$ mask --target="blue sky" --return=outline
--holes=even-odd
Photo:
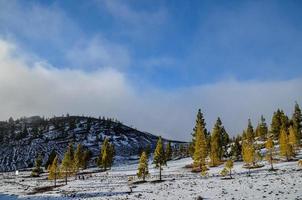
[[[92,108],[77,110],[80,103],[66,110],[53,106],[46,110],[32,106],[33,109],[15,113],[17,102],[1,116],[36,114],[74,112],[95,115],[99,112],[114,116],[148,131],[162,133],[170,136],[172,132],[177,132],[177,138],[185,139],[190,131],[197,107],[204,107],[213,122],[217,115],[227,116],[230,114],[223,107],[221,112],[212,108],[213,99],[203,96],[210,91],[215,91],[218,86],[230,85],[230,87],[220,89],[239,100],[244,89],[248,93],[256,92],[251,99],[258,99],[257,89],[250,88],[264,87],[268,91],[280,84],[289,91],[301,88],[300,82],[302,73],[302,11],[302,1],[183,1],[179,0],[171,1],[99,0],[67,1],[26,1],[0,0],[0,38],[3,42],[3,48],[12,61],[21,60],[27,70],[37,70],[37,63],[43,63],[42,68],[53,74],[59,73],[69,77],[73,72],[92,80],[96,73],[103,77],[114,74],[126,87],[128,92],[126,96],[134,94],[132,98],[138,99],[142,107],[158,108],[165,105],[158,106],[161,100],[168,104],[174,102],[175,106],[168,109],[155,120],[156,113],[147,114],[149,110],[140,109],[136,111],[108,109],[101,108],[97,110]],[[269,118],[274,106],[283,107],[289,113],[294,101],[301,101],[301,95],[287,94],[288,98],[282,99],[282,103],[275,99],[285,94],[279,92],[273,99],[267,100],[268,110],[261,110],[258,100],[239,106],[238,112],[244,108],[251,113],[256,108],[256,114],[245,114],[244,118],[253,117],[256,124],[261,111]],[[172,120],[164,127],[156,128],[157,120],[167,117],[172,110],[189,118],[182,128],[168,128],[183,120],[182,117]],[[107,107],[121,107],[125,103],[109,104],[125,96],[114,96],[103,104]],[[154,124],[149,126],[133,116],[143,114]],[[230,132],[238,132],[246,126],[242,123],[230,128]],[[237,85],[246,85],[236,94],[230,94]],[[198,92],[204,93],[191,102],[185,99],[191,99]],[[188,104],[192,105],[186,110],[176,110]],[[226,103],[224,99],[217,94],[213,98],[221,98],[220,104]],[[19,78],[15,71],[5,73],[15,73],[15,79]],[[80,101],[87,104],[87,98]],[[106,92],[99,95],[110,96]],[[57,98],[51,95],[50,100]]]

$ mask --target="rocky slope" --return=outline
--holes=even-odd
[[[86,148],[90,150],[92,154],[92,161],[99,153],[103,141],[106,137],[114,144],[116,151],[116,161],[127,160],[137,156],[140,151],[149,145],[152,151],[155,147],[158,137],[154,135],[136,130],[121,123],[115,120],[102,118],[99,119],[87,117],[69,116],[65,117],[55,117],[50,119],[46,119],[38,117],[23,118],[15,121],[11,119],[7,122],[0,122],[0,171],[8,171],[25,168],[33,166],[35,158],[39,153],[43,158],[43,164],[47,161],[49,154],[54,150],[62,158],[67,145],[71,142],[75,145],[81,143]],[[172,141],[173,146],[177,146],[183,142]],[[91,162],[92,166],[95,163]],[[165,142],[169,141],[164,139]]]

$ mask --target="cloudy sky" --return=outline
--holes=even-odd
[[[291,116],[295,101],[302,105],[302,2],[293,0],[285,1],[218,1],[112,0],[54,1],[38,0],[26,1],[0,0],[0,120],[7,120],[11,115],[15,118],[23,116],[40,115],[49,116],[67,114],[114,117],[127,124],[149,132],[169,138],[189,141],[198,107],[202,109],[206,118],[207,128],[211,130],[216,118],[220,116],[230,136],[241,133],[250,117],[256,127],[262,113],[270,124],[272,112],[279,107]]]

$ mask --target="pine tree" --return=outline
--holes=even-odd
[[[297,102],[295,102],[295,107],[294,112],[292,118],[293,126],[297,135],[297,140],[299,145],[301,142],[302,134],[301,130],[302,132],[302,115],[301,110]]]
[[[225,167],[229,172],[230,179],[231,177],[232,179],[232,172],[231,174],[233,166],[233,161],[230,159],[226,162]]]
[[[255,161],[255,150],[253,144],[247,143],[249,142],[244,141],[242,147],[242,154],[243,160],[248,168],[249,169],[248,173],[250,177],[250,169]]]
[[[50,168],[48,178],[50,180],[54,180],[54,186],[56,186],[56,182],[58,177],[59,170],[58,157],[59,156],[55,156],[55,157],[51,165],[50,164]]]
[[[273,134],[275,140],[279,139],[279,137],[281,129],[281,116],[282,114],[280,110],[279,109],[275,112],[274,113],[272,118],[271,127],[271,134]]]
[[[166,147],[166,160],[168,161],[172,159],[172,151],[171,142],[169,141]]]
[[[289,134],[288,139],[289,145],[291,145],[293,152],[293,154],[296,154],[296,152],[298,149],[298,142],[297,137],[298,133],[297,135],[296,130],[292,125],[289,128]]]
[[[78,143],[77,148],[75,152],[74,159],[74,171],[76,175],[80,168],[83,168],[83,148],[81,144],[79,144]]]
[[[137,177],[138,175],[138,178],[142,178],[144,182],[146,177],[149,173],[148,168],[148,158],[146,152],[143,152],[141,155],[139,162]]]
[[[258,137],[262,140],[264,141],[266,139],[268,132],[267,124],[266,124],[265,119],[262,114],[261,116],[261,121],[258,125],[256,131],[256,133],[257,137]]]
[[[162,166],[166,165],[166,161],[164,149],[162,141],[162,139],[163,138],[159,137],[156,148],[154,152],[154,158],[153,163],[155,164],[155,168],[159,168],[160,172],[159,170],[160,174],[159,172],[160,177],[160,181],[162,180],[161,175],[162,170]]]
[[[248,121],[248,126],[246,130],[246,137],[248,138],[246,138],[249,143],[253,143],[254,141],[255,136],[253,127],[250,118]]]
[[[192,158],[194,157],[195,147],[196,146],[195,143],[197,132],[197,124],[202,127],[203,130],[204,128],[204,133],[205,137],[207,135],[207,131],[205,127],[206,125],[205,121],[203,117],[203,112],[202,114],[201,109],[199,109],[197,114],[196,121],[196,125],[193,130],[192,137],[192,141],[189,147],[189,151]]]
[[[240,160],[241,156],[242,149],[241,140],[240,136],[236,137],[232,146],[231,147],[231,153],[232,157],[236,160]]]
[[[269,137],[268,138],[266,142],[266,145],[265,145],[267,153],[266,154],[266,160],[268,161],[271,166],[270,170],[274,170],[273,165],[274,159],[273,155],[274,157],[274,152],[275,152],[274,148],[273,135]]]
[[[211,166],[216,166],[220,164],[220,154],[222,150],[220,144],[220,138],[221,129],[219,121],[220,123],[219,117],[215,125],[214,126],[211,137],[211,145],[210,152]]]
[[[148,158],[150,157],[151,149],[151,148],[150,144],[147,144],[145,150],[145,152]]]
[[[288,135],[287,130],[286,128],[282,126],[282,127],[279,140],[280,153],[280,157],[281,156],[285,157],[287,161],[288,161],[290,157],[290,153],[291,149],[290,144],[288,142]]]
[[[205,161],[207,154],[206,144],[205,129],[204,125],[201,120],[197,120],[196,129],[196,138],[193,157],[194,163],[193,162],[194,167],[199,167],[200,170],[204,169],[206,164],[206,161]]]
[[[42,163],[42,159],[41,155],[38,155],[35,161],[35,166],[33,170],[32,171],[31,176],[36,177],[40,176],[40,173],[43,172],[42,167],[41,169]]]
[[[90,149],[89,151],[88,149],[84,151],[83,156],[83,169],[86,169],[88,165],[91,158],[92,154],[90,151]]]
[[[73,173],[74,168],[73,164],[74,160],[74,154],[73,145],[71,144],[69,144],[63,158],[60,169],[60,173],[62,177],[65,177],[65,183],[67,186],[68,177],[72,175]]]
[[[108,166],[111,170],[112,165],[113,165],[115,153],[115,149],[114,144],[109,143],[109,155],[108,162]]]
[[[56,155],[56,151],[53,149],[49,155],[48,158],[47,162],[45,164],[45,168],[48,169],[48,168],[52,163],[57,154]]]

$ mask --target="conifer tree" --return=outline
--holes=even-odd
[[[268,138],[266,142],[266,145],[265,146],[267,151],[266,155],[266,159],[269,163],[271,166],[270,170],[274,170],[273,166],[274,156],[273,158],[275,150],[274,149],[273,135],[269,137]]]
[[[253,144],[247,143],[249,142],[244,141],[242,147],[242,154],[243,160],[248,168],[248,170],[249,168],[248,173],[250,177],[250,169],[255,161],[255,150]]]
[[[41,167],[42,165],[42,159],[41,155],[38,155],[35,161],[35,166],[33,170],[32,171],[31,176],[36,177],[38,177],[42,171],[43,171]]]
[[[138,178],[142,178],[144,182],[146,177],[149,173],[148,168],[148,158],[146,152],[143,152],[141,155],[139,162],[137,177],[138,175]]]
[[[295,106],[293,116],[292,115],[293,128],[294,128],[297,135],[297,140],[299,145],[301,142],[302,134],[301,130],[302,132],[302,115],[301,110],[297,102],[295,102]]]
[[[287,161],[289,160],[291,152],[289,151],[291,151],[291,147],[289,146],[291,146],[288,142],[288,135],[286,127],[283,127],[283,125],[280,133],[279,143],[280,151],[280,156],[285,157]]]
[[[220,154],[222,150],[221,149],[220,142],[221,144],[220,140],[221,136],[220,138],[221,129],[219,121],[219,117],[215,125],[214,126],[211,137],[211,145],[210,152],[211,166],[216,166],[220,164]]]
[[[106,171],[109,164],[108,162],[110,154],[109,156],[109,142],[108,138],[105,138],[105,139],[101,147],[100,154],[98,160],[98,166]]]
[[[155,168],[159,168],[160,181],[162,180],[161,175],[162,170],[162,166],[166,165],[166,161],[164,149],[162,141],[162,139],[163,138],[159,137],[156,148],[154,152],[154,158],[153,163],[155,164]]]
[[[56,155],[56,151],[53,149],[48,157],[48,159],[46,163],[45,164],[45,168],[48,169],[48,168],[52,163],[57,154]]]
[[[281,117],[282,113],[279,108],[276,112],[275,111],[272,118],[271,127],[271,134],[273,134],[275,140],[279,139],[279,137],[281,129]]]
[[[75,152],[74,159],[74,171],[76,175],[80,168],[83,168],[83,148],[81,144],[79,144],[78,143],[77,148]]]
[[[169,141],[166,147],[166,160],[168,161],[172,159],[172,151],[171,142]]]
[[[201,170],[205,168],[206,162],[205,160],[207,155],[206,143],[205,130],[204,125],[201,120],[197,120],[196,129],[196,138],[194,150],[194,157],[193,155],[194,164],[193,162],[194,167],[199,167],[200,171]]]
[[[256,132],[257,137],[258,137],[262,140],[264,141],[266,139],[268,132],[267,124],[266,124],[265,119],[262,114],[261,116],[261,120],[257,127]]]
[[[73,173],[74,168],[73,164],[74,158],[74,154],[73,145],[71,144],[69,144],[66,151],[64,155],[64,157],[61,164],[60,171],[61,176],[65,177],[65,183],[67,186],[68,177],[72,175]]]
[[[109,153],[108,164],[109,164],[108,166],[111,170],[112,165],[113,165],[115,153],[115,149],[114,144],[109,143]]]
[[[201,126],[204,130],[204,134],[206,138],[207,132],[207,131],[205,127],[206,125],[203,115],[203,112],[202,114],[201,109],[199,109],[197,115],[196,120],[196,124],[193,130],[192,137],[192,141],[189,148],[189,151],[192,158],[194,157],[195,147],[196,146],[195,143],[197,132],[197,125],[198,123],[200,127]]]
[[[248,138],[246,138],[248,142],[248,143],[252,143],[254,142],[255,134],[254,136],[254,131],[250,118],[248,121],[248,126],[246,132],[246,137]]]
[[[50,164],[50,168],[48,178],[50,180],[54,180],[54,186],[56,186],[56,182],[58,177],[59,170],[58,157],[59,156],[55,156],[55,157],[51,165]]]
[[[225,168],[229,171],[229,175],[231,179],[232,177],[232,171],[233,165],[234,165],[232,160],[231,159],[227,160],[227,161],[225,165]]]
[[[242,149],[241,140],[240,136],[236,137],[232,146],[231,147],[231,153],[232,157],[236,160],[240,160],[241,156]]]
[[[91,157],[91,152],[87,149],[86,149],[83,154],[83,169],[86,169],[88,165],[89,161]]]
[[[289,134],[288,139],[289,145],[291,145],[293,152],[293,154],[296,154],[296,152],[298,149],[298,142],[297,137],[298,133],[297,135],[296,130],[292,125],[289,128]]]
[[[145,152],[148,158],[150,157],[151,149],[150,143],[149,145],[148,143],[145,149]]]

